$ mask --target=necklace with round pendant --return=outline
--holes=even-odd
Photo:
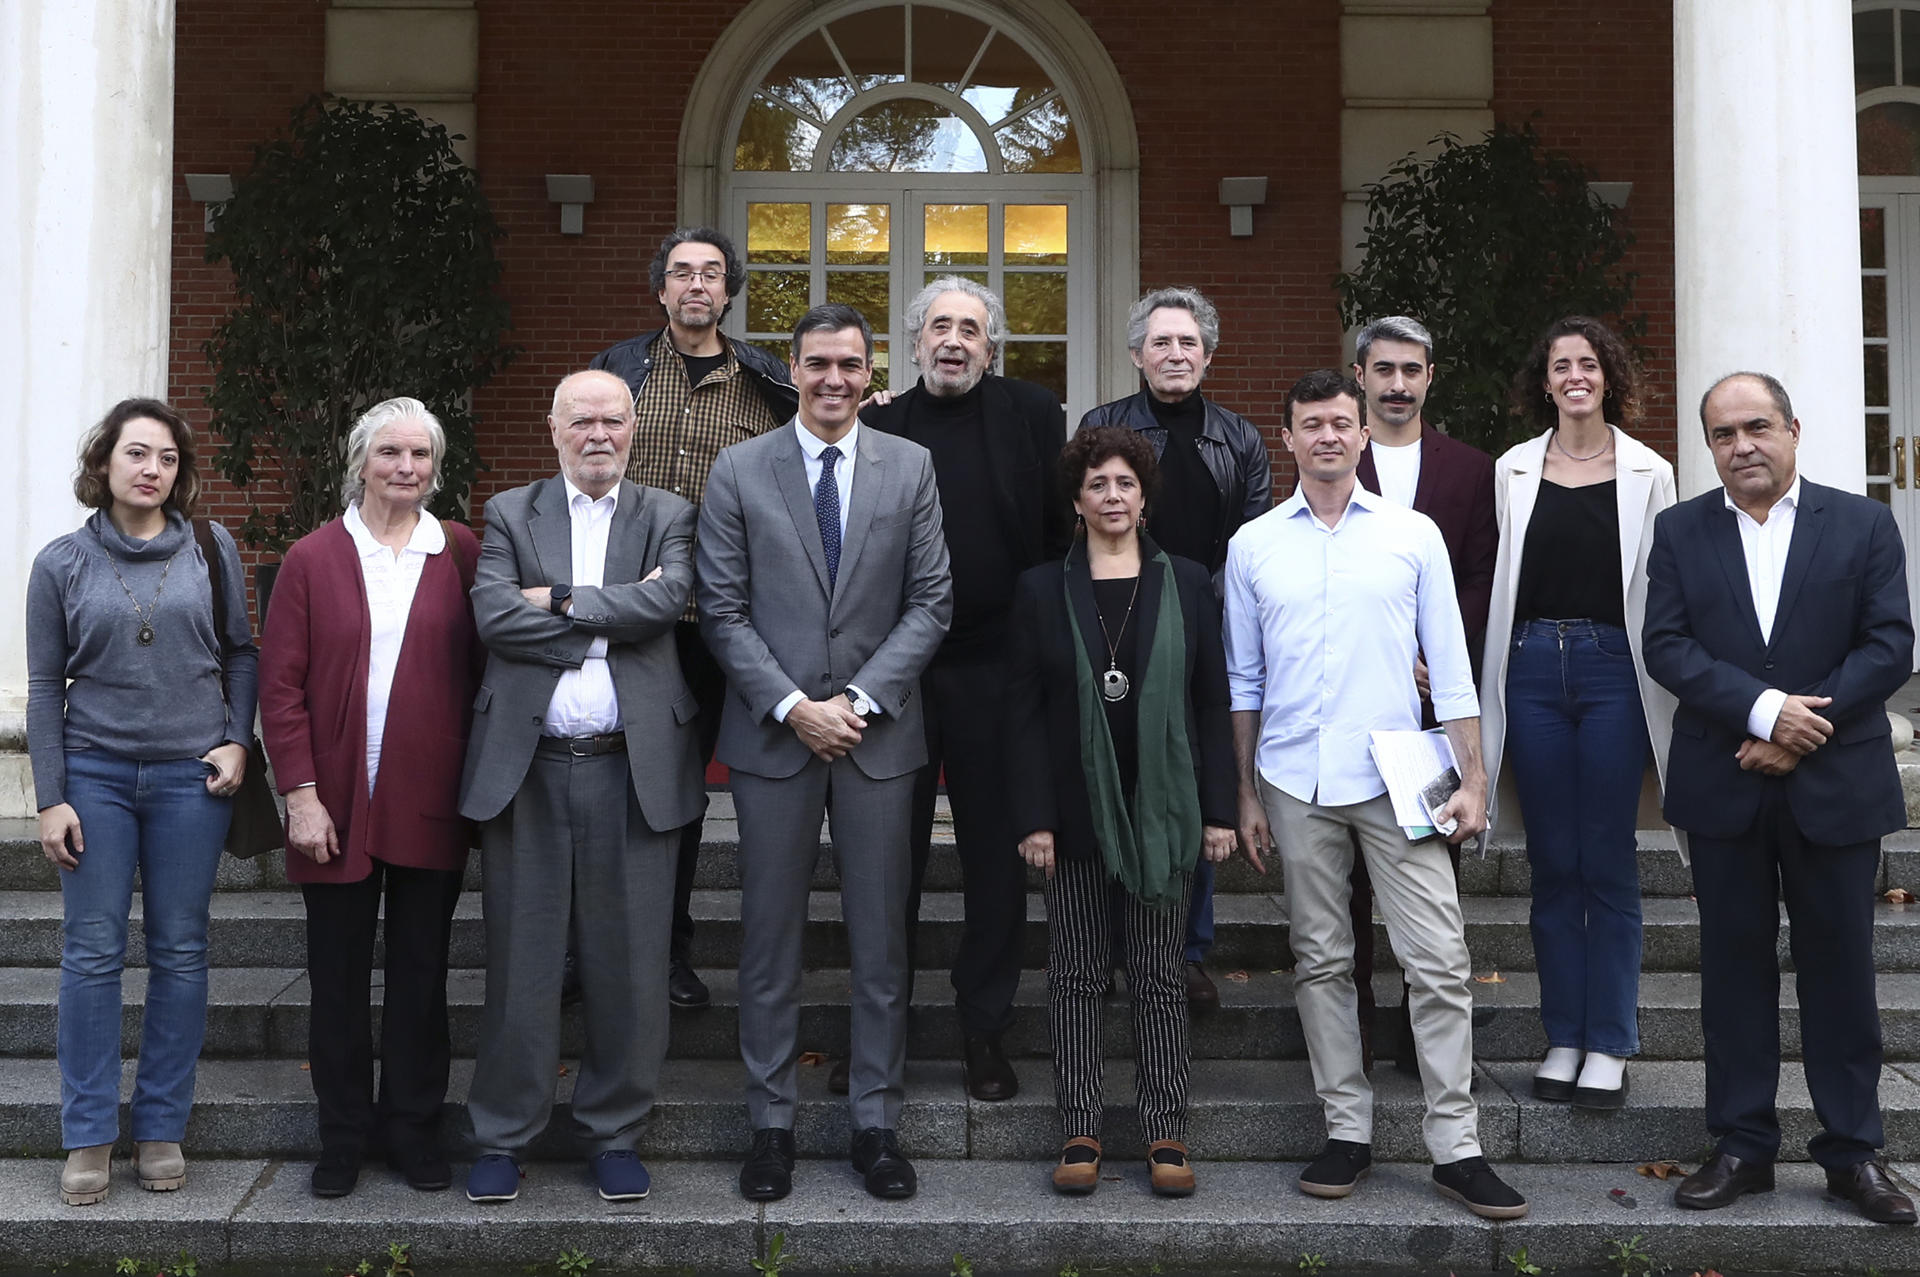
[[[151,646],[155,641],[156,633],[152,622],[173,561],[179,556],[177,551],[164,565],[154,595],[146,606],[141,605],[119,570],[111,555],[107,556],[108,565],[131,603],[137,619],[136,640],[142,647]]]
[[[151,623],[143,623],[139,626],[136,636],[138,643],[143,646],[151,646],[155,639],[155,633]]]
[[[1130,682],[1125,673],[1116,667],[1110,667],[1101,677],[1101,694],[1107,702],[1119,702],[1129,694]]]

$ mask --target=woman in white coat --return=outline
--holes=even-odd
[[[1676,500],[1672,466],[1621,428],[1637,416],[1636,374],[1624,342],[1597,320],[1573,315],[1556,323],[1539,339],[1514,384],[1515,409],[1546,427],[1543,433],[1506,451],[1494,466],[1500,537],[1481,688],[1483,746],[1491,788],[1505,757],[1512,765],[1525,828],[1532,881],[1531,923],[1548,1051],[1533,1079],[1537,1098],[1602,1110],[1621,1107],[1627,1090],[1626,1059],[1638,1052],[1637,1001],[1642,925],[1634,829],[1648,746],[1663,780],[1674,702],[1647,674],[1640,649],[1654,517]]]

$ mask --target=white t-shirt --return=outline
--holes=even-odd
[[[1371,452],[1383,497],[1405,508],[1413,508],[1420,470],[1421,456],[1421,443],[1417,437],[1412,444],[1397,446],[1386,445],[1376,438],[1370,441]]]

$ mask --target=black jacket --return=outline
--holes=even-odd
[[[1241,525],[1271,509],[1271,460],[1264,440],[1253,423],[1203,396],[1203,427],[1197,442],[1205,465],[1219,488],[1223,521],[1214,545],[1214,561],[1204,565],[1216,575],[1224,564],[1228,541]],[[1083,417],[1080,426],[1125,426],[1144,433],[1154,448],[1156,459],[1164,454],[1168,432],[1153,415],[1147,388],[1131,396],[1094,407]]]
[[[1720,487],[1659,513],[1650,552],[1643,648],[1647,671],[1677,697],[1665,790],[1665,815],[1675,827],[1710,838],[1737,838],[1751,828],[1766,787],[1782,786],[1795,821],[1810,842],[1837,845],[1866,842],[1905,827],[1905,804],[1891,749],[1885,702],[1909,677],[1914,642],[1901,537],[1886,505],[1803,480],[1771,638],[1760,635],[1738,526]],[[1780,779],[1741,769],[1736,759],[1754,700],[1766,688],[1834,698],[1820,713],[1833,724],[1833,736]]]
[[[1018,566],[1023,569],[1062,558],[1072,535],[1071,509],[1060,489],[1056,460],[1066,438],[1064,410],[1052,392],[1034,383],[987,374],[981,382],[981,411],[985,430],[983,442],[994,479],[995,506],[1011,544],[1018,549]],[[861,421],[879,431],[904,436],[912,403],[927,392],[919,382],[887,403],[862,410]]]
[[[787,365],[752,343],[727,338],[727,343],[741,366],[750,376],[756,389],[772,414],[776,425],[790,421],[796,415],[798,399]],[[659,329],[622,341],[595,356],[589,364],[589,369],[610,371],[623,378],[634,395],[638,395],[652,368],[654,344],[666,330]]]
[[[1019,581],[1010,629],[1006,729],[1007,803],[1016,839],[1043,829],[1054,832],[1056,855],[1080,859],[1100,859],[1083,769],[1072,627],[1068,619],[1064,567],[1058,560],[1026,571]],[[1203,823],[1232,829],[1237,819],[1237,784],[1219,610],[1208,573],[1197,563],[1170,555],[1185,632],[1187,676],[1186,725]],[[1074,603],[1088,660],[1098,669],[1105,666],[1101,624],[1088,577],[1081,571],[1073,576]],[[1149,571],[1141,581],[1137,620],[1138,660],[1144,669],[1162,600],[1159,573]]]

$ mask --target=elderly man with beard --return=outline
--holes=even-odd
[[[964,881],[965,924],[951,976],[964,1042],[967,1090],[977,1100],[1011,1099],[1019,1085],[1000,1045],[1019,977],[1026,910],[1025,869],[1004,814],[1001,762],[1007,621],[1017,579],[1027,568],[1062,557],[1071,534],[1066,505],[1055,493],[1055,461],[1066,437],[1063,407],[1051,390],[989,371],[1006,338],[1007,320],[1000,298],[971,279],[944,277],[929,282],[907,307],[907,325],[921,379],[911,389],[865,410],[863,420],[876,429],[906,437],[931,452],[952,565],[954,611],[951,629],[921,680],[928,760],[917,781],[913,814],[911,882],[907,916],[910,958],[931,837],[936,789],[944,767]]]

